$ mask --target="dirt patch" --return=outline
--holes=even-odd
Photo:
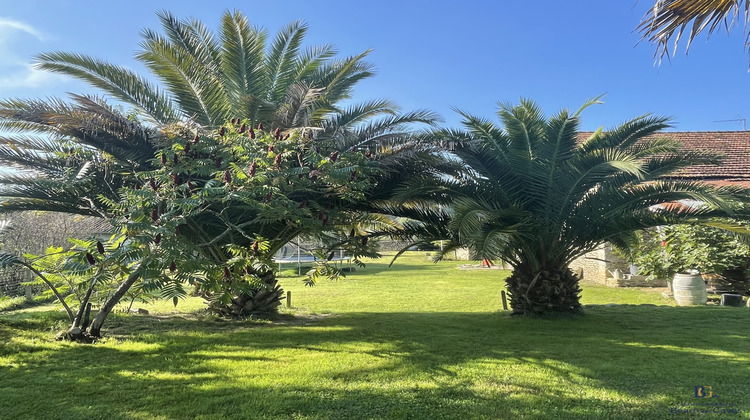
[[[478,264],[462,264],[464,265],[459,265],[458,264],[457,269],[462,270],[502,270],[506,269],[501,266],[495,265],[489,267],[480,265]]]

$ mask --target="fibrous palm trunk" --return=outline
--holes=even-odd
[[[253,315],[271,315],[277,313],[279,307],[284,297],[284,291],[278,284],[276,275],[273,271],[269,271],[260,275],[261,285],[250,291],[241,292],[234,295],[230,304],[226,305],[219,302],[211,302],[208,309],[223,316],[232,317],[241,317]]]
[[[516,267],[510,277],[506,278],[507,288],[510,297],[512,310],[514,315],[536,315],[562,313],[581,313],[579,278],[568,268],[543,268],[539,270],[524,269],[523,267]]]

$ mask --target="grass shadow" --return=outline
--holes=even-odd
[[[122,318],[123,332],[133,327],[127,323],[152,322],[147,332],[119,333],[117,338],[94,346],[41,346],[42,351],[31,352],[26,348],[0,354],[11,362],[0,367],[1,409],[17,418],[33,418],[37,408],[23,409],[23,401],[44,401],[52,418],[504,418],[669,418],[669,407],[691,401],[693,386],[708,385],[727,402],[750,401],[750,350],[746,327],[750,314],[741,308],[672,308],[631,306],[593,308],[580,318],[551,320],[508,317],[506,313],[433,312],[349,313],[305,323],[230,322],[208,323],[193,319],[170,320]]]

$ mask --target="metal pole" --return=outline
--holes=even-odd
[[[298,275],[301,275],[301,264],[300,251],[300,247],[298,242],[296,243],[297,249],[297,255],[298,271]]]

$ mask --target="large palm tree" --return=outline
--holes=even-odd
[[[225,12],[218,34],[213,33],[197,20],[178,20],[166,11],[159,14],[165,35],[149,30],[143,30],[142,50],[136,56],[151,72],[159,85],[122,67],[80,54],[58,52],[39,55],[38,66],[43,69],[58,72],[86,81],[122,103],[132,111],[128,116],[98,98],[74,95],[71,102],[56,100],[7,100],[0,103],[0,132],[5,131],[0,148],[0,163],[13,168],[15,172],[0,173],[2,208],[6,210],[40,209],[109,217],[104,202],[117,199],[118,187],[133,184],[136,173],[159,168],[156,152],[185,130],[208,134],[229,120],[241,117],[251,126],[263,125],[267,129],[279,129],[282,134],[302,129],[308,138],[314,138],[320,153],[328,154],[353,148],[368,152],[383,168],[380,181],[373,183],[373,194],[381,194],[405,160],[423,155],[411,140],[414,123],[432,123],[438,117],[430,111],[400,112],[389,100],[377,100],[341,107],[357,82],[372,75],[372,66],[363,60],[368,52],[342,59],[334,59],[335,49],[329,45],[300,50],[307,27],[299,21],[289,25],[269,42],[266,31],[252,27],[244,16],[237,12]]]
[[[670,55],[669,41],[673,39],[674,43],[672,54],[676,52],[679,41],[687,29],[687,39],[686,50],[688,49],[693,39],[702,32],[706,31],[709,35],[722,28],[728,29],[740,20],[744,23],[746,30],[750,17],[750,2],[743,0],[656,0],[652,10],[645,15],[637,28],[642,34],[644,39],[657,45],[656,56],[659,58]],[[747,32],[745,40],[745,47],[750,49],[750,32]]]
[[[519,106],[502,105],[498,113],[503,126],[499,127],[489,121],[462,112],[464,130],[446,130],[436,133],[439,139],[452,142],[454,159],[464,165],[462,170],[434,178],[432,182],[423,179],[406,184],[401,190],[400,199],[404,208],[421,209],[422,216],[412,211],[415,220],[428,215],[432,220],[449,219],[447,230],[431,228],[427,239],[439,239],[440,234],[452,240],[446,251],[455,246],[468,246],[477,258],[503,260],[514,270],[506,282],[515,314],[580,311],[578,278],[567,267],[572,261],[608,241],[623,246],[634,231],[650,227],[723,215],[740,205],[734,198],[743,190],[730,187],[717,188],[698,182],[663,178],[674,171],[690,165],[715,161],[713,157],[699,152],[682,150],[680,144],[663,137],[646,137],[668,127],[667,119],[649,116],[639,117],[608,131],[598,131],[584,139],[578,135],[579,112],[572,114],[564,110],[547,119],[533,101],[523,100]],[[655,211],[653,207],[682,199],[700,200],[706,206],[699,209],[672,205]],[[411,233],[418,235],[425,226],[413,223]]]

